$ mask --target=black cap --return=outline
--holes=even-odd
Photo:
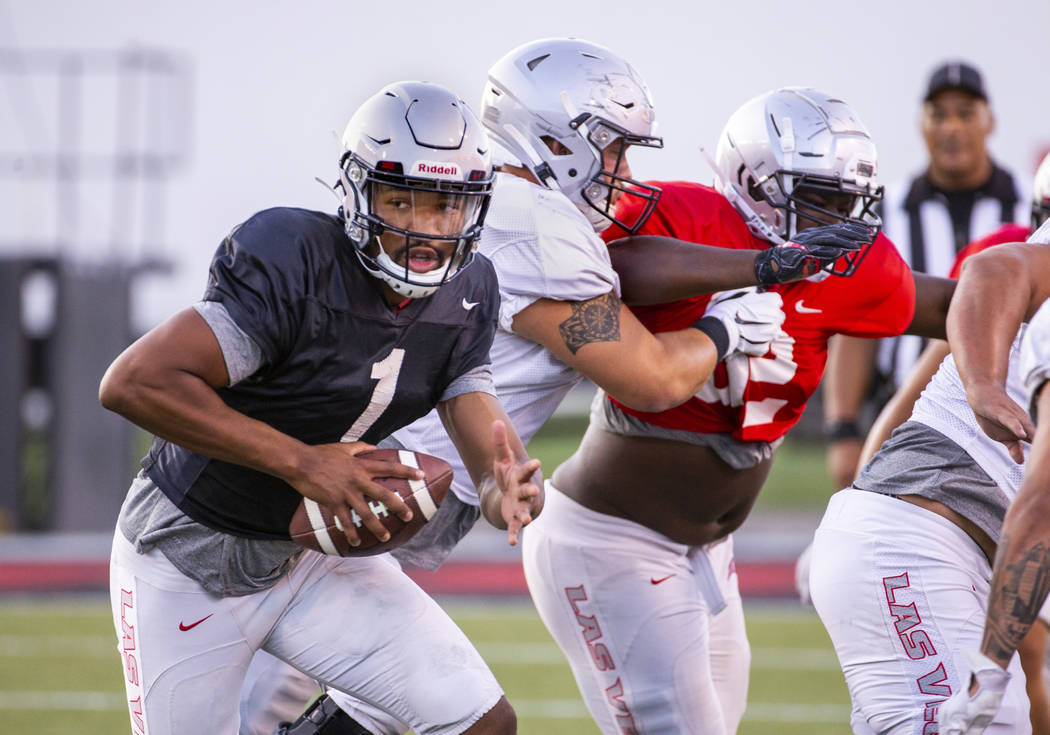
[[[973,66],[965,62],[957,61],[943,64],[934,70],[930,77],[924,101],[928,102],[939,93],[948,89],[958,89],[986,101],[988,100],[981,73]]]

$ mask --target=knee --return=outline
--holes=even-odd
[[[496,705],[487,712],[470,728],[466,731],[464,735],[517,735],[517,725],[516,714],[513,708],[504,695],[498,701]]]

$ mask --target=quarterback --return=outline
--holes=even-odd
[[[514,733],[515,715],[481,658],[447,615],[384,556],[344,558],[306,550],[289,539],[288,524],[297,506],[308,498],[340,518],[351,546],[359,542],[351,512],[380,540],[390,536],[371,510],[382,506],[407,520],[408,505],[372,478],[388,476],[419,480],[418,469],[356,458],[356,454],[437,406],[480,489],[488,519],[515,536],[542,506],[537,460],[529,460],[492,390],[489,352],[500,305],[495,271],[473,248],[490,200],[492,177],[489,142],[478,120],[460,99],[437,85],[404,81],[384,88],[358,108],[343,134],[340,216],[283,207],[259,212],[231,232],[214,255],[203,300],[154,329],[116,358],[101,382],[101,403],[157,435],[119,515],[111,560],[111,603],[123,660],[132,732],[155,735],[238,731],[237,693],[254,652],[262,649],[320,680],[386,706],[420,733]]]
[[[775,448],[800,415],[821,377],[829,337],[839,332],[873,337],[910,330],[935,333],[942,333],[949,290],[940,282],[923,283],[921,311],[916,309],[913,277],[890,243],[880,235],[868,248],[850,254],[809,280],[770,287],[783,298],[785,319],[766,354],[729,356],[698,393],[680,406],[659,412],[643,411],[600,393],[592,408],[591,423],[578,451],[558,469],[548,488],[545,514],[522,538],[526,577],[539,613],[568,658],[591,714],[605,733],[734,733],[745,708],[749,653],[732,559],[731,532],[745,519],[767,474]],[[788,88],[755,97],[731,116],[720,138],[715,157],[717,189],[683,182],[663,182],[661,201],[639,234],[664,236],[744,251],[763,251],[804,236],[808,229],[834,222],[876,228],[879,222],[870,209],[878,198],[875,149],[863,125],[845,103],[811,89]],[[635,309],[642,322],[657,332],[690,323],[708,308],[710,297],[700,296]],[[649,268],[632,270],[632,287],[658,301],[658,284],[671,282],[686,297],[690,290],[673,259],[654,257]],[[610,244],[614,264],[620,246]],[[626,217],[633,203],[621,202]]]

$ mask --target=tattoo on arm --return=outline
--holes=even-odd
[[[1012,539],[1004,534],[997,551],[996,574],[1002,582],[991,590],[982,649],[984,654],[1005,666],[1034,622],[1050,589],[1050,548],[1040,542],[1026,549],[1013,549]]]
[[[585,345],[595,342],[611,342],[620,340],[620,322],[619,315],[621,300],[612,292],[587,301],[571,303],[572,315],[559,325],[559,331],[568,349],[575,354]]]

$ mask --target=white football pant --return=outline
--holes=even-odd
[[[111,560],[110,591],[119,648],[122,654],[133,734],[182,735],[189,733],[237,733],[239,697],[252,654],[260,648],[327,684],[350,692],[395,714],[419,733],[462,733],[497,703],[503,693],[478,653],[450,618],[385,555],[348,559],[305,553],[277,584],[256,594],[223,598],[205,592],[197,583],[182,574],[157,550],[139,555],[117,530]]]
[[[544,512],[524,530],[522,551],[527,582],[539,614],[569,661],[588,709],[604,734],[719,735],[735,732],[745,709],[750,658],[730,538],[706,548],[679,545],[641,524],[589,510],[561,493],[548,481]]]
[[[318,682],[281,660],[259,649],[253,656],[247,672],[241,694],[239,735],[272,735],[280,722],[294,722],[320,689]]]
[[[279,722],[296,720],[318,690],[317,682],[279,659],[263,651],[258,651],[252,659],[242,692],[240,705],[241,719],[239,735],[272,735]],[[402,735],[412,728],[389,713],[357,697],[329,688],[326,692],[340,707],[374,735]]]
[[[941,516],[891,496],[849,488],[834,494],[815,536],[810,569],[810,595],[833,643],[853,702],[853,732],[895,735],[931,735],[938,732],[937,719],[939,705],[969,679],[964,650],[980,650],[992,569],[980,548],[962,529]],[[1013,676],[996,719],[986,733],[1031,733],[1024,677],[1016,654],[1008,667]]]

